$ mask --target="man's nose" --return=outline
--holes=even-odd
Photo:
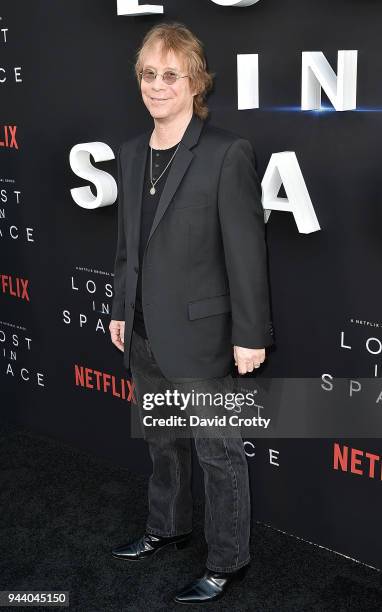
[[[158,74],[152,83],[152,86],[155,91],[162,89],[164,89],[164,84],[161,77]]]

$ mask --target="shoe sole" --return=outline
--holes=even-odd
[[[133,558],[126,557],[117,555],[112,552],[112,556],[117,559],[132,562],[141,562],[148,561],[153,558],[155,554],[173,545],[176,550],[181,550],[187,547],[191,543],[191,538],[187,538],[174,542],[170,542],[164,545],[157,549],[152,553],[148,556],[139,557]]]

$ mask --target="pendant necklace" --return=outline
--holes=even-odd
[[[180,141],[177,147],[171,158],[161,174],[160,175],[154,182],[152,179],[152,148],[150,145],[150,181],[152,186],[151,187],[149,191],[151,195],[154,195],[156,192],[155,186],[162,176],[167,169],[175,155],[180,145]]]

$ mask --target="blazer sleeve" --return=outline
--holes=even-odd
[[[232,315],[232,344],[248,348],[261,348],[274,344],[273,329],[270,315],[269,290],[267,278],[264,212],[262,205],[262,186],[256,171],[256,163],[254,150],[249,140],[240,137],[231,144],[225,154],[219,179],[218,200],[219,214],[224,250],[224,254],[229,283]]]
[[[117,217],[118,221],[116,250],[114,266],[114,292],[112,306],[111,319],[120,321],[125,320],[125,301],[126,263],[126,243],[125,230],[124,205],[122,171],[121,155],[123,143],[119,147],[117,155],[117,175],[118,197],[117,202],[118,212]]]

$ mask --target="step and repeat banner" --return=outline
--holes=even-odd
[[[251,478],[254,520],[382,569],[382,551],[379,542],[382,481],[381,417],[382,413],[382,317],[380,288],[382,208],[381,202],[382,54],[380,43],[381,5],[371,0],[323,0],[319,2],[270,0],[163,0],[152,5],[132,0],[40,0],[28,2],[3,0],[0,7],[0,377],[3,419],[74,445],[130,469],[149,474],[152,468],[145,441],[130,435],[130,412],[135,409],[131,373],[123,367],[122,353],[112,345],[109,334],[117,228],[118,189],[116,155],[120,143],[154,127],[143,101],[134,74],[135,54],[147,30],[160,21],[177,21],[189,27],[204,44],[209,70],[215,73],[214,88],[209,97],[210,122],[252,141],[263,190],[274,342],[260,371],[237,380],[244,390],[249,378],[263,394],[271,394],[273,414],[280,426],[276,435],[244,437]],[[202,496],[201,472],[195,490]]]

